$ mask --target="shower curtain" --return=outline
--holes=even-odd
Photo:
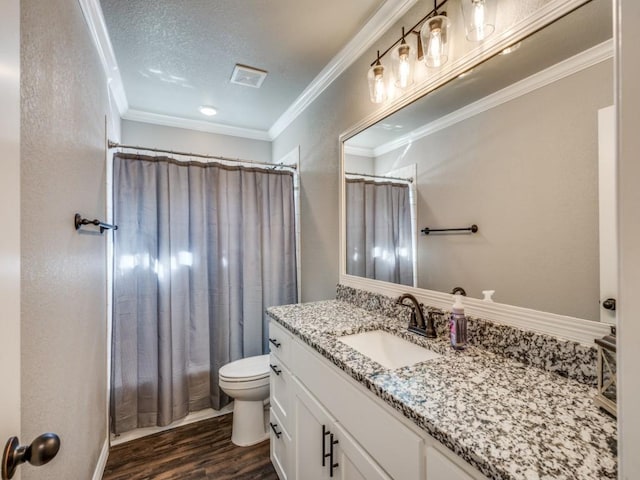
[[[113,433],[119,433],[139,427],[166,425],[194,411],[209,407],[220,409],[230,400],[218,387],[218,370],[223,365],[238,358],[268,353],[268,321],[264,312],[266,307],[297,302],[294,196],[292,172],[197,162],[183,162],[168,158],[121,154],[114,156],[114,217],[119,230],[115,231],[111,417]]]
[[[413,257],[410,194],[410,185],[385,181],[379,182],[347,178],[346,183],[346,273],[352,275],[395,283],[413,286]]]

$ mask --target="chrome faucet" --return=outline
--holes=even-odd
[[[426,322],[422,310],[422,309],[417,299],[412,294],[405,293],[398,298],[397,303],[404,306],[412,307],[411,319],[408,328],[409,331],[430,338],[436,338],[437,334],[433,322],[433,317],[428,314]],[[409,299],[412,303],[412,305],[408,305],[404,303],[404,299]]]

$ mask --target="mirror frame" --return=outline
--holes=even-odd
[[[345,184],[344,180],[345,166],[345,142],[362,131],[456,78],[462,73],[482,63],[497,54],[508,46],[525,38],[557,20],[573,10],[587,3],[590,0],[552,0],[529,17],[513,25],[501,34],[492,37],[438,73],[382,108],[377,110],[340,135],[339,139],[340,165],[340,197],[339,234],[340,238],[339,267],[339,282],[343,285],[392,297],[396,297],[404,293],[413,293],[423,304],[449,311],[454,298],[451,294],[354,276],[346,274],[346,235]],[[527,330],[550,335],[589,346],[594,346],[594,339],[610,334],[610,324],[499,303],[490,303],[474,298],[464,298],[465,310],[469,316],[481,318]]]

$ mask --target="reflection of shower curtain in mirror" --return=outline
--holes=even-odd
[[[346,274],[413,286],[413,267],[410,192],[410,185],[385,181],[376,182],[359,179],[346,179]]]

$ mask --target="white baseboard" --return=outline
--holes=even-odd
[[[105,467],[108,459],[109,449],[110,448],[108,435],[103,444],[102,449],[95,468],[94,473],[91,480],[101,480],[103,477]]]

